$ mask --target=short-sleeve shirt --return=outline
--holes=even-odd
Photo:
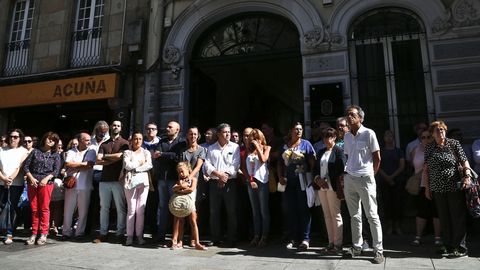
[[[110,154],[121,153],[129,148],[129,142],[120,136],[117,139],[111,138],[102,144],[99,149],[99,154]],[[118,181],[119,176],[122,169],[123,164],[123,160],[119,158],[119,160],[111,164],[103,166],[102,176],[100,182],[111,182]]]
[[[290,149],[293,151],[297,151],[303,154],[304,158],[301,160],[290,162],[288,162],[288,164],[286,168],[286,177],[290,179],[291,178],[299,177],[298,176],[298,166],[304,167],[303,168],[303,172],[306,172],[310,170],[308,160],[312,158],[315,158],[315,151],[311,143],[307,140],[301,139],[301,141],[299,145],[293,148],[290,148],[286,145],[283,146],[284,151]]]
[[[466,156],[460,144],[457,140],[447,138],[444,147],[440,146],[434,141],[426,146],[425,151],[425,162],[428,167],[428,175],[430,186],[430,191],[435,192],[442,193],[454,191],[456,190],[456,182],[460,180],[460,177],[457,168],[457,157],[461,163],[467,160]]]
[[[77,170],[74,168],[67,168],[67,175],[72,175],[76,177],[77,181],[75,187],[76,190],[91,190],[93,187],[92,182],[93,172],[93,168],[85,170]],[[76,148],[67,151],[65,162],[73,162],[77,163],[84,162],[91,162],[95,163],[96,159],[96,152],[94,148],[89,148],[84,151],[80,151]]]
[[[182,159],[183,161],[187,161],[189,162],[192,169],[194,169],[199,159],[204,160],[205,160],[207,151],[206,150],[205,148],[199,145],[195,151],[193,152],[189,152],[188,149],[184,150],[182,153]],[[194,176],[198,179],[199,173],[198,173]]]
[[[365,127],[361,125],[355,136],[350,132],[346,133],[344,139],[344,145],[345,155],[348,155],[346,166],[346,171],[347,173],[356,177],[367,176],[374,176],[373,160],[372,153],[380,150],[376,135],[374,131]]]
[[[4,174],[4,175],[9,176],[13,174],[18,168],[20,170],[12,183],[13,186],[23,186],[24,180],[23,168],[21,168],[22,163],[22,159],[27,155],[27,151],[24,147],[10,148],[7,147],[0,149],[0,168]],[[0,186],[4,186],[4,181],[0,181]]]

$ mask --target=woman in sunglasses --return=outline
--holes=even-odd
[[[10,212],[10,221],[11,227],[7,229],[6,235],[4,242],[7,246],[13,242],[13,234],[15,227],[14,221],[18,210],[18,203],[23,190],[24,181],[22,165],[27,156],[27,150],[21,146],[24,138],[23,132],[19,129],[13,129],[8,134],[7,139],[8,143],[6,147],[3,147],[0,153],[0,199],[3,206],[9,199],[11,203]]]

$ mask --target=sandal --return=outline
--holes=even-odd
[[[45,245],[47,241],[47,235],[42,234],[38,240],[37,241],[37,245]]]
[[[309,242],[305,240],[298,246],[298,251],[307,251],[309,247]]]
[[[25,244],[28,245],[34,245],[35,243],[35,241],[37,237],[38,236],[34,234],[32,235],[26,240]]]

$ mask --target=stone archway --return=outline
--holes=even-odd
[[[181,101],[174,107],[167,112],[162,114],[169,116],[160,116],[161,120],[167,117],[178,119],[183,125],[188,124],[188,119],[184,119],[184,115],[188,115],[188,88],[190,84],[189,79],[189,62],[195,42],[204,31],[216,22],[236,14],[248,12],[265,12],[279,15],[291,21],[297,29],[301,40],[300,45],[300,51],[302,55],[309,50],[310,46],[323,42],[324,38],[324,26],[316,9],[308,0],[271,0],[255,1],[213,0],[209,1],[201,0],[197,0],[186,9],[178,18],[172,28],[165,43],[163,58],[166,67],[170,67],[168,71],[162,72],[161,77],[162,84],[161,87],[162,91],[160,99],[164,96],[168,98],[176,94]]]

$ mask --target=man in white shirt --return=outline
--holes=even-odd
[[[221,215],[222,203],[225,204],[227,215],[227,240],[226,247],[232,247],[235,245],[237,230],[237,198],[236,179],[238,170],[240,166],[240,150],[238,144],[230,141],[231,133],[231,129],[228,124],[222,123],[217,128],[217,142],[209,146],[207,155],[204,166],[206,175],[209,176],[210,212],[210,222],[212,238],[214,245],[219,245],[222,233]]]
[[[73,148],[67,152],[65,163],[67,170],[67,176],[73,176],[77,179],[74,187],[69,189],[65,188],[64,218],[62,236],[68,238],[72,236],[72,221],[75,210],[78,209],[78,218],[77,227],[75,231],[75,237],[84,237],[90,200],[91,191],[93,188],[92,180],[93,176],[93,166],[96,160],[96,153],[95,149],[89,148],[91,138],[89,134],[85,133],[79,133],[76,137],[79,143],[78,148]]]
[[[344,186],[345,198],[351,218],[352,241],[353,247],[345,253],[347,257],[354,257],[361,254],[363,241],[362,236],[362,211],[360,207],[363,204],[370,227],[373,240],[374,256],[373,263],[379,264],[384,262],[381,223],[378,214],[378,210],[376,196],[376,184],[374,176],[378,171],[380,164],[380,148],[374,131],[363,126],[362,124],[365,115],[362,109],[356,105],[352,105],[347,108],[346,115],[350,130],[344,137],[344,149],[347,156],[346,171],[344,178]]]

